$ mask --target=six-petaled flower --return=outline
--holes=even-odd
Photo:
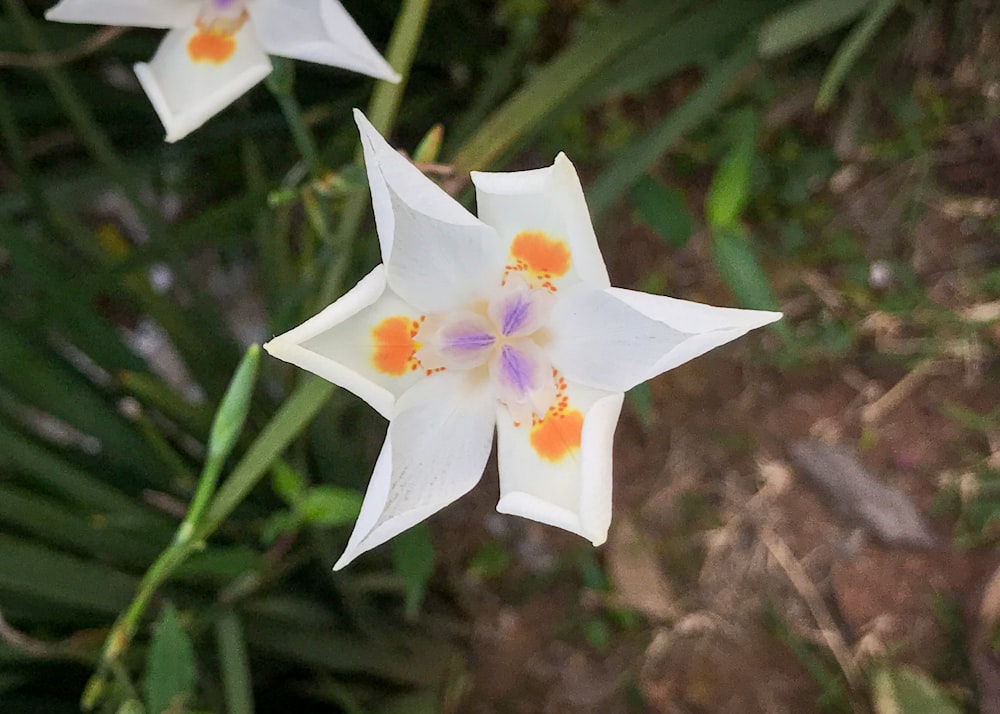
[[[508,173],[473,173],[479,217],[473,216],[388,145],[362,114],[357,111],[383,262],[342,297],[313,318],[264,345],[271,354],[313,372],[355,393],[389,419],[389,428],[356,525],[337,569],[457,499],[480,481],[496,431],[501,494],[497,509],[567,529],[597,544],[605,541],[611,518],[612,442],[625,390],[780,317],[779,313],[723,308],[611,287],[576,171],[561,153],[550,168]]]

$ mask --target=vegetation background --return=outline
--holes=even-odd
[[[397,88],[324,67],[280,62],[271,78],[190,137],[171,146],[129,68],[152,55],[162,32],[44,23],[41,0],[1,0],[0,7],[0,711],[6,714],[91,710],[110,713],[423,712],[756,712],[1000,712],[1000,410],[997,351],[1000,340],[1000,8],[988,0],[504,0],[344,0],[344,5],[407,80]],[[357,400],[245,348],[299,322],[335,297],[378,260],[351,108],[357,106],[458,198],[469,202],[468,170],[542,167],[564,150],[580,169],[614,283],[695,300],[785,311],[777,327],[676,370],[630,393],[616,443],[616,511],[610,543],[596,550],[557,530],[494,514],[496,472],[475,493],[337,575],[330,571],[351,526],[383,432],[379,417]]]

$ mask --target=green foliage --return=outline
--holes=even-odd
[[[872,704],[876,714],[960,714],[961,710],[941,689],[934,680],[915,668],[909,667],[883,667],[876,671],[872,678]]]
[[[448,163],[459,182],[469,169],[500,170],[526,148],[568,143],[565,127],[575,127],[587,196],[598,221],[628,198],[635,215],[662,239],[668,252],[698,250],[699,171],[712,170],[704,213],[717,274],[745,307],[775,308],[774,255],[810,264],[833,262],[863,272],[865,257],[855,238],[817,229],[829,218],[810,187],[837,165],[831,151],[767,128],[762,97],[795,73],[768,79],[758,57],[772,58],[855,23],[822,72],[821,106],[828,106],[856,74],[896,3],[759,0],[580,2],[567,11],[533,0],[486,4],[406,2],[346,3],[407,81],[397,86],[278,58],[268,81],[186,140],[168,146],[148,101],[117,74],[154,54],[161,33],[136,30],[94,45],[95,27],[41,22],[44,3],[2,0],[0,122],[5,191],[0,203],[0,611],[37,638],[63,644],[95,673],[84,695],[85,707],[126,714],[145,712],[251,712],[257,696],[361,712],[436,711],[454,649],[443,633],[414,626],[441,561],[427,527],[411,528],[355,571],[328,573],[360,509],[362,491],[382,434],[327,382],[296,374],[242,346],[283,330],[324,306],[370,268],[375,249],[351,108],[364,105],[371,120],[421,161]],[[75,710],[79,692],[44,691],[49,676],[77,683],[80,666],[58,658],[42,676],[13,648],[0,643],[0,696],[26,697],[28,711]],[[608,605],[579,619],[577,633],[597,651],[610,648],[617,633],[637,627],[637,615]],[[940,128],[942,110],[908,95],[889,108],[914,141]],[[983,490],[961,516],[979,539],[997,526],[995,475],[983,475]],[[501,578],[517,568],[512,549],[489,542],[468,563],[468,572],[485,580]],[[832,318],[804,328],[826,351],[846,350],[854,339],[846,319]],[[603,598],[611,584],[592,554],[569,565],[574,577]],[[885,308],[905,313],[924,298],[914,275],[912,285],[883,300]],[[647,428],[654,426],[651,391],[641,386],[628,397]],[[906,150],[904,142],[879,146],[887,157]],[[652,102],[647,113],[631,111],[635,100]],[[673,162],[694,167],[689,174],[669,171]],[[688,560],[701,562],[701,549],[687,547]],[[656,273],[643,279],[666,287],[667,279]],[[68,47],[88,55],[66,60]],[[669,547],[689,545],[687,532]]]
[[[152,714],[181,714],[186,711],[186,704],[192,696],[197,680],[197,669],[193,644],[181,623],[178,612],[174,606],[168,603],[163,609],[155,625],[146,657],[146,673],[144,683],[144,696],[147,713]]]

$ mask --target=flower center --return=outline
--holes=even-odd
[[[516,421],[529,421],[533,415],[544,415],[556,396],[556,386],[551,365],[543,349],[546,333],[544,329],[551,307],[553,296],[547,288],[532,288],[523,277],[515,273],[508,276],[489,301],[462,311],[426,316],[413,338],[413,357],[428,373],[442,369],[469,369],[485,368],[494,385],[498,400],[507,406]]]

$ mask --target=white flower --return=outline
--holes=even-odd
[[[611,518],[613,437],[625,390],[782,316],[778,313],[722,308],[611,287],[575,169],[562,153],[550,168],[509,173],[473,173],[480,217],[471,215],[386,143],[361,113],[357,112],[383,261],[348,293],[317,315],[264,346],[272,355],[307,369],[357,394],[391,421],[356,526],[336,569],[429,516],[469,491],[481,478],[496,429],[501,493],[497,509],[567,529],[599,545],[605,541]]]
[[[338,0],[62,0],[45,14],[47,19],[64,22],[106,24],[170,29],[150,62],[135,64],[136,74],[167,131],[166,139],[169,143],[181,139],[234,101],[272,72],[268,54],[341,67],[392,82],[399,82],[399,77],[371,44]]]

